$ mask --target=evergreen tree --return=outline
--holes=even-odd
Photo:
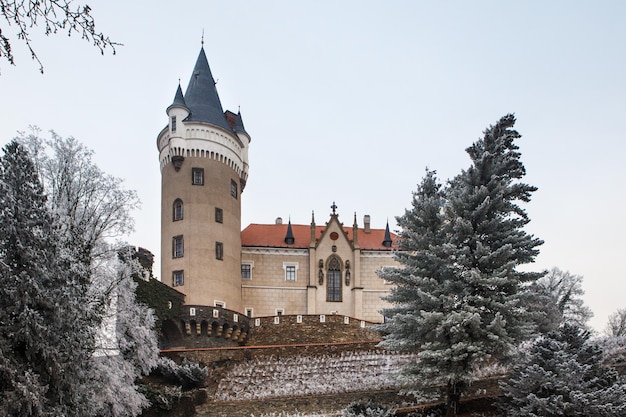
[[[589,340],[589,332],[565,322],[560,328],[537,340],[520,362],[514,367],[508,380],[500,385],[504,396],[499,405],[510,417],[551,417],[562,416],[599,417],[622,416],[626,415],[626,381],[613,369],[604,367],[602,350]]]
[[[72,139],[63,140],[55,136],[51,143],[56,151],[56,159],[45,157],[41,147],[30,147],[40,152],[36,165],[22,146],[15,141],[6,147],[0,165],[0,404],[6,404],[0,415],[49,416],[137,416],[147,404],[145,396],[139,392],[135,383],[138,377],[147,373],[155,366],[158,352],[152,311],[136,303],[134,292],[135,286],[128,267],[119,264],[116,251],[111,249],[105,238],[127,230],[132,224],[128,219],[130,209],[137,203],[135,192],[119,188],[120,180],[105,175],[90,161],[91,152]],[[102,345],[108,338],[100,331],[108,326],[110,330],[110,344]]]
[[[92,352],[84,346],[89,346],[90,330],[82,327],[85,323],[83,310],[73,295],[76,280],[62,265],[43,190],[27,152],[14,140],[6,146],[0,162],[0,395],[4,409],[0,413],[22,416],[58,415],[75,416],[88,415],[89,403],[83,399],[88,395],[83,383],[87,382],[85,369]]]
[[[400,252],[396,256],[402,267],[382,269],[379,276],[395,285],[387,299],[393,306],[382,313],[390,320],[380,327],[387,334],[380,346],[392,349],[407,349],[418,353],[419,362],[410,369],[423,386],[440,384],[446,387],[447,416],[455,416],[461,394],[472,380],[473,370],[489,361],[506,358],[517,343],[530,335],[533,329],[532,315],[523,303],[525,290],[542,274],[518,271],[517,266],[535,261],[541,241],[527,234],[523,229],[530,219],[518,203],[528,202],[535,187],[518,181],[526,174],[515,142],[520,136],[513,128],[516,118],[508,114],[484,132],[484,137],[467,149],[473,164],[452,180],[445,189],[438,185],[432,173],[428,172],[413,199],[413,208],[397,219],[401,228]]]

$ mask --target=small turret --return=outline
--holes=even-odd
[[[392,242],[390,234],[389,225],[388,220],[387,223],[384,238],[383,243],[382,241],[383,246],[387,247],[391,247],[392,246]]]
[[[284,239],[284,242],[289,245],[293,245],[295,241],[294,235],[293,234],[292,227],[290,219],[289,220],[286,235]]]

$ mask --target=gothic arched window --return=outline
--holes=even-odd
[[[328,264],[327,275],[327,302],[342,302],[342,288],[341,269],[341,265],[340,261],[337,257],[333,256]]]
[[[177,199],[174,201],[173,208],[173,221],[178,221],[183,219],[183,202],[181,199]]]

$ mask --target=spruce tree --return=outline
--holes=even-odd
[[[473,164],[443,187],[437,185],[433,174],[428,172],[413,199],[413,208],[397,219],[401,228],[400,251],[397,256],[400,267],[382,269],[380,277],[396,285],[387,299],[393,306],[382,313],[389,319],[381,328],[387,334],[381,345],[386,348],[411,350],[418,353],[419,362],[410,369],[422,386],[441,385],[446,388],[447,416],[455,416],[461,394],[473,380],[472,374],[475,369],[491,361],[506,358],[514,346],[532,333],[532,315],[523,303],[526,287],[540,277],[539,273],[521,272],[516,267],[534,261],[540,241],[522,230],[530,219],[519,203],[528,202],[535,187],[520,182],[525,172],[515,140],[521,136],[513,129],[515,117],[508,114],[484,131],[483,137],[467,149]]]
[[[560,328],[537,340],[512,371],[507,381],[500,384],[503,394],[499,407],[510,417],[551,417],[562,416],[599,417],[622,416],[626,415],[626,381],[614,369],[603,366],[603,351],[590,340],[588,331],[566,322]]]
[[[84,400],[88,394],[83,386],[86,381],[85,366],[90,357],[88,331],[80,327],[84,324],[84,306],[77,306],[73,296],[72,277],[59,261],[60,257],[50,216],[46,206],[46,199],[33,164],[24,148],[14,141],[4,148],[4,154],[0,160],[0,397],[4,406],[0,413],[19,416],[60,415],[73,416],[88,415],[89,402]]]

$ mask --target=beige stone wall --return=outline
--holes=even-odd
[[[186,157],[179,171],[175,170],[172,163],[165,165],[162,170],[161,277],[164,283],[172,286],[172,272],[176,270],[184,270],[184,285],[175,288],[186,295],[186,304],[213,305],[215,301],[224,302],[226,308],[237,311],[241,311],[240,267],[241,263],[241,204],[241,191],[238,176],[234,169],[222,161],[204,157]],[[182,236],[184,241],[184,256],[179,258],[173,258],[172,241],[175,236]],[[173,203],[179,197],[183,202],[183,220],[173,221]],[[204,185],[192,185],[192,168],[204,168]],[[223,260],[216,259],[216,242],[223,243]],[[215,207],[221,208],[223,215],[222,224],[215,221]],[[231,197],[231,179],[237,183],[237,198]]]
[[[377,276],[376,271],[386,266],[398,266],[391,252],[369,251],[363,251],[361,255],[361,277],[363,289],[363,319],[375,322],[382,322],[383,318],[379,311],[390,305],[381,299],[390,290],[391,286]]]
[[[254,317],[276,315],[276,309],[282,309],[284,314],[306,314],[306,305],[307,285],[309,277],[308,251],[303,249],[260,248],[256,249],[244,248],[242,255],[242,263],[251,263],[251,279],[240,279],[242,290],[242,312],[251,307]],[[285,264],[296,266],[296,281],[290,281],[285,279]]]
[[[375,271],[384,266],[396,266],[392,251],[353,251],[348,241],[341,241],[341,234],[339,239],[327,242],[323,239],[315,250],[278,248],[244,248],[242,254],[242,262],[252,265],[250,280],[241,279],[242,287],[243,309],[251,308],[255,317],[275,315],[277,309],[283,309],[284,314],[339,314],[375,322],[381,322],[383,318],[379,311],[388,305],[379,298],[385,295],[391,287],[376,275]],[[327,302],[327,263],[331,256],[338,256],[342,264],[342,284],[343,298],[341,302]],[[298,263],[297,278],[295,282],[285,281],[284,263]],[[324,265],[324,282],[319,286],[317,272],[320,258]],[[345,262],[350,260],[352,277],[348,286],[345,282]],[[331,247],[335,243],[336,251]],[[316,258],[310,260],[310,254]],[[310,277],[313,270],[315,275]]]

